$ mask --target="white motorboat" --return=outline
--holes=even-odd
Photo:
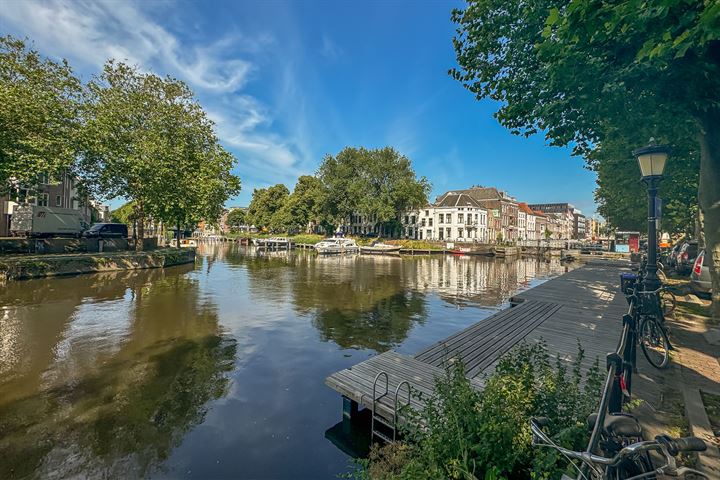
[[[322,240],[315,245],[316,251],[320,254],[328,254],[351,253],[358,252],[359,248],[355,241],[351,239],[339,237],[333,237]]]
[[[193,248],[197,247],[197,243],[196,240],[192,239],[181,239],[180,242],[180,247],[183,248]],[[177,238],[176,240],[175,238],[170,241],[169,246],[173,247],[177,247]]]
[[[268,238],[257,238],[253,239],[254,245],[261,248],[280,249],[288,249],[292,247],[292,242],[289,238],[285,237],[270,237]]]
[[[360,252],[363,254],[386,255],[399,255],[401,248],[401,246],[382,243],[375,243],[369,246],[364,246],[360,247]]]

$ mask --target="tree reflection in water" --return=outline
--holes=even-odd
[[[1,344],[19,345],[18,355],[45,359],[18,374],[0,373],[0,478],[85,476],[90,477],[143,477],[178,445],[188,430],[203,420],[209,401],[224,395],[228,382],[226,373],[233,368],[236,351],[235,341],[221,334],[214,305],[200,299],[196,281],[175,272],[148,271],[114,276],[88,276],[11,284],[3,299],[15,318],[28,308],[32,310],[32,318],[40,321],[36,328],[0,330]],[[108,339],[93,348],[86,343],[86,329],[72,325],[91,326],[104,312],[87,297],[126,303],[124,328],[107,330]],[[55,333],[48,336],[56,344],[38,342],[46,322]],[[38,350],[47,350],[53,354],[38,355]],[[22,289],[33,286],[25,295]]]

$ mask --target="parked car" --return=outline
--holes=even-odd
[[[690,277],[692,289],[697,293],[706,294],[710,294],[712,285],[710,274],[710,256],[706,254],[704,249],[699,252],[694,263]]]
[[[71,209],[39,206],[25,204],[16,207],[11,220],[11,233],[15,236],[40,237],[79,237],[87,225],[83,216],[80,211]]]
[[[91,228],[83,232],[83,236],[87,238],[128,238],[128,229],[126,224],[118,223],[96,223],[91,226]]]
[[[681,274],[688,275],[692,272],[693,265],[698,254],[698,241],[690,241],[684,243],[679,250],[676,261],[675,270]]]

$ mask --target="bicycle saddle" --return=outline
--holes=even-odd
[[[632,437],[640,437],[642,432],[640,424],[633,416],[626,414],[613,414],[609,413],[605,416],[604,427],[604,432],[609,436]],[[588,416],[587,421],[588,427],[591,431],[593,429],[597,420],[597,412]]]

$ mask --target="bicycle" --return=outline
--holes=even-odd
[[[661,369],[668,367],[670,357],[669,353],[672,348],[665,324],[664,307],[662,301],[663,292],[669,292],[674,301],[674,296],[664,285],[656,290],[648,291],[644,290],[643,275],[640,275],[636,278],[622,278],[622,289],[630,306],[628,314],[632,318],[631,331],[632,340],[628,345],[633,345],[637,342],[641,347],[648,362],[656,368]],[[631,360],[634,366],[635,356],[634,348],[628,351],[629,356],[625,358]],[[630,321],[624,318],[624,322]],[[640,273],[642,274],[642,265]]]
[[[663,369],[668,366],[670,357],[669,353],[672,348],[667,331],[665,327],[664,316],[660,302],[661,288],[653,291],[634,291],[632,295],[631,312],[635,323],[637,334],[637,341],[649,363],[656,368]]]
[[[556,444],[541,428],[549,424],[548,419],[543,417],[530,419],[533,445],[553,448],[562,454],[578,472],[578,479],[591,480],[636,480],[654,478],[658,475],[663,475],[680,478],[686,478],[691,475],[708,478],[704,473],[687,467],[678,467],[675,457],[682,453],[706,451],[707,447],[704,441],[696,437],[673,438],[667,435],[659,435],[650,441],[634,441],[640,434],[639,425],[634,417],[627,415],[613,415],[604,424],[603,431],[606,437],[614,440],[632,438],[632,443],[621,441],[611,450],[609,456],[596,455],[590,451],[580,452],[567,449]],[[654,451],[660,452],[665,458],[665,462],[661,467],[654,468],[649,454]],[[574,463],[577,459],[586,467],[585,471]],[[568,476],[563,474],[562,480],[573,480]]]

